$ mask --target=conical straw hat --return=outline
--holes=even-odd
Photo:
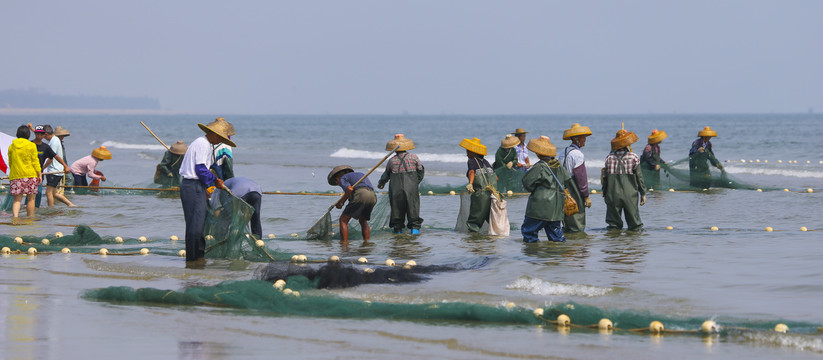
[[[698,136],[698,137],[702,137],[706,136],[711,137],[716,137],[717,135],[716,131],[712,130],[711,128],[707,126],[703,130],[699,131]]]
[[[104,160],[108,160],[112,158],[112,154],[111,153],[107,148],[106,146],[101,146],[99,147],[94,149],[91,154],[93,157]]]
[[[515,136],[511,134],[507,134],[503,140],[501,142],[501,147],[506,149],[511,148],[520,144],[520,140]]]
[[[70,136],[70,132],[66,129],[60,126],[57,126],[54,130],[53,135],[58,136]]]
[[[615,138],[611,140],[611,146],[612,150],[615,150],[627,147],[639,140],[638,136],[633,132],[628,131],[621,128],[616,134]]]
[[[569,140],[573,137],[582,135],[585,136],[589,136],[593,134],[588,127],[575,123],[568,129],[564,131],[563,138],[565,140]]]
[[[226,121],[228,124],[228,128],[227,132],[229,137],[232,136],[233,136],[236,134],[235,129],[232,123]],[[221,117],[219,117],[215,119],[219,121],[225,121],[225,118]]]
[[[667,133],[666,135],[665,131],[654,129],[648,139],[648,143],[651,144],[655,144],[659,143],[666,138],[667,138]]]
[[[487,155],[487,150],[486,146],[481,143],[480,139],[477,138],[467,139],[464,138],[459,145],[467,150],[483,156]]]
[[[514,131],[516,132],[510,133],[513,135],[517,136],[517,135],[529,133],[527,130],[526,132],[524,128],[518,128]]]
[[[206,133],[213,132],[221,138],[221,142],[232,147],[236,147],[236,144],[228,138],[231,136],[230,131],[233,131],[233,126],[222,118],[217,118],[215,121],[211,122],[207,125],[204,125],[198,122],[198,126]]]
[[[174,154],[181,155],[185,154],[187,150],[188,146],[187,147],[186,143],[181,140],[178,140],[177,142],[173,144],[170,148],[170,152]]]
[[[334,177],[340,172],[345,171],[346,173],[350,172],[354,172],[353,168],[351,166],[347,165],[339,165],[332,169],[332,171],[328,174],[327,179],[328,183],[333,186],[337,185],[339,185],[334,182]]]
[[[530,140],[527,146],[528,149],[532,151],[541,156],[556,156],[556,146],[550,142],[550,138],[547,136],[541,136],[538,138]]]
[[[405,138],[403,134],[396,134],[394,138],[387,143],[386,147],[386,151],[392,151],[395,147],[399,145],[399,148],[395,151],[406,151],[411,150],[415,148],[414,142],[410,139]]]

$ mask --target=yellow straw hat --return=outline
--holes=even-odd
[[[569,129],[565,130],[563,136],[563,140],[569,140],[573,137],[578,136],[589,136],[593,134],[588,127],[575,123]]]
[[[514,147],[520,144],[520,140],[515,136],[512,134],[507,134],[503,140],[501,142],[501,147],[506,149]]]
[[[227,132],[229,137],[235,135],[235,129],[232,123],[226,121],[227,124],[228,122],[228,128]],[[219,117],[215,119],[217,120],[215,121],[225,121],[225,118],[221,117]]]
[[[633,132],[628,131],[621,128],[616,134],[615,138],[611,140],[611,146],[612,150],[615,150],[627,147],[639,140],[638,136]]]
[[[666,135],[665,131],[654,129],[651,133],[651,134],[648,138],[648,143],[651,144],[655,144],[659,143],[666,138],[667,138],[667,133]]]
[[[527,130],[526,132],[524,128],[518,128],[514,131],[516,132],[510,133],[513,135],[517,136],[517,135],[529,133]]]
[[[527,145],[527,148],[540,156],[556,156],[556,146],[550,142],[550,138],[547,136],[541,136],[535,139],[531,139]]]
[[[187,150],[188,146],[187,147],[186,143],[181,140],[178,140],[177,142],[173,144],[170,148],[170,152],[174,154],[181,155],[185,154]]]
[[[101,146],[99,147],[94,149],[91,154],[94,157],[98,159],[107,160],[112,159],[112,155],[110,151],[108,150],[106,146]]]
[[[467,139],[464,138],[459,145],[467,150],[483,156],[487,155],[487,150],[486,146],[481,143],[480,139],[477,138]]]
[[[335,176],[339,173],[345,171],[346,173],[353,172],[354,172],[353,168],[351,166],[347,165],[339,165],[332,169],[332,171],[328,174],[327,179],[328,183],[333,186],[338,185],[334,181]]]
[[[216,134],[221,138],[221,142],[232,147],[236,147],[236,144],[228,138],[231,136],[230,131],[233,132],[233,126],[222,118],[217,118],[216,120],[206,125],[198,123],[199,128],[207,133],[211,132]]]
[[[405,138],[403,134],[396,134],[395,137],[386,144],[386,151],[392,151],[395,147],[399,145],[399,148],[395,151],[406,151],[411,150],[415,148],[414,142],[410,139]]]
[[[717,135],[716,131],[712,130],[711,128],[707,126],[703,130],[699,131],[698,136],[699,137],[716,137]]]
[[[70,136],[70,132],[66,129],[60,126],[57,126],[54,130],[53,135],[58,136]]]

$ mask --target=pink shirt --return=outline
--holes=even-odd
[[[102,176],[94,173],[95,168],[98,163],[97,159],[90,155],[88,155],[73,162],[70,167],[71,172],[76,175],[87,175],[93,179],[101,179]]]

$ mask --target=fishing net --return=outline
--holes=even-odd
[[[705,188],[715,187],[737,189],[749,189],[753,190],[761,187],[741,181],[735,177],[730,175],[724,170],[720,170],[711,166],[708,174],[702,174],[692,173],[689,168],[689,158],[682,159],[670,162],[661,168],[660,173],[660,184],[654,189],[695,190],[701,190]]]
[[[498,178],[497,183],[497,190],[503,193],[510,191],[514,193],[527,193],[526,189],[522,186],[522,180],[526,173],[523,171],[515,169],[510,169],[504,166],[494,170]]]
[[[320,240],[328,240],[336,238],[340,239],[339,232],[334,230],[334,227],[337,223],[337,219],[332,219],[330,210],[323,215],[312,227],[303,234],[299,234],[291,237],[295,239]],[[390,202],[388,194],[382,194],[377,197],[377,202],[373,208],[370,219],[368,223],[372,233],[391,230],[388,227],[391,214]],[[358,221],[352,220],[349,224],[349,238],[362,237],[362,231]]]
[[[362,264],[348,264],[331,261],[321,264],[303,264],[272,262],[262,269],[256,277],[260,279],[272,282],[297,276],[305,277],[310,281],[312,288],[320,289],[329,288],[345,288],[365,284],[396,284],[412,282],[418,282],[429,279],[425,275],[439,272],[477,269],[486,265],[490,261],[486,256],[475,261],[464,264],[436,265],[418,265],[407,264],[403,266],[374,265]]]
[[[254,208],[238,197],[225,191],[218,190],[212,194],[204,232],[206,239],[206,258],[254,261],[271,261],[279,259],[264,246],[258,246],[257,241],[250,231],[249,222],[254,212]],[[280,260],[288,258],[285,254],[279,254]]]

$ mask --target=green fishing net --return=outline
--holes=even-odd
[[[291,237],[295,239],[322,240],[339,239],[338,218],[332,218],[330,211],[327,211],[317,222],[304,233]],[[377,202],[373,208],[370,219],[368,223],[372,233],[390,231],[388,227],[391,214],[390,202],[388,194],[380,194],[377,198]],[[362,238],[362,232],[359,222],[352,219],[349,223],[349,239],[358,238]]]
[[[749,189],[753,190],[760,188],[766,191],[766,189],[756,185],[744,182],[733,176],[728,174],[725,170],[721,170],[714,167],[710,167],[708,174],[702,173],[693,173],[689,168],[689,158],[685,158],[670,162],[663,166],[659,172],[660,181],[658,186],[654,186],[654,178],[650,183],[648,174],[644,172],[644,180],[646,180],[647,188],[653,188],[656,190],[666,190],[670,189],[679,190],[701,190],[705,188],[714,188]]]

